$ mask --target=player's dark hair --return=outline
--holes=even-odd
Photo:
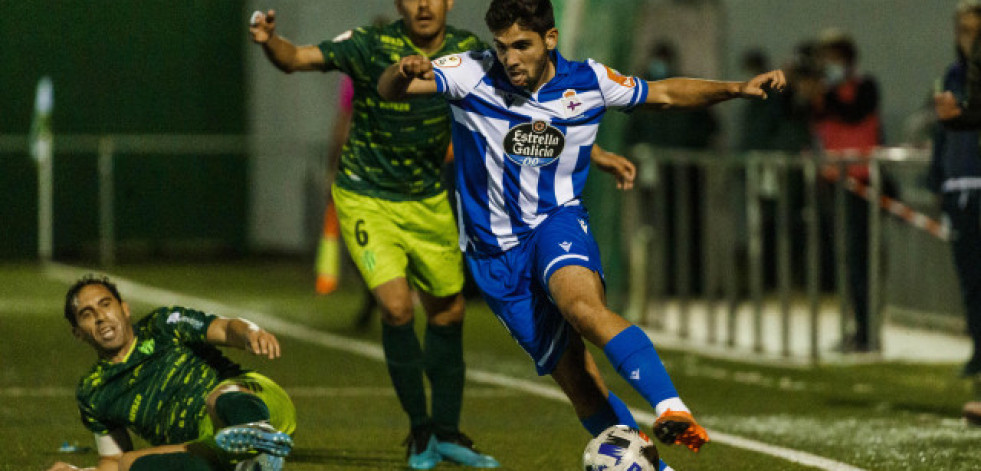
[[[122,299],[115,284],[110,281],[108,277],[90,273],[85,275],[73,284],[67,292],[65,300],[64,313],[66,320],[74,327],[78,326],[76,315],[77,294],[85,287],[92,285],[100,285],[104,287],[121,303]]]
[[[957,5],[956,9],[955,20],[962,15],[969,14],[981,17],[981,0],[963,0]],[[957,58],[961,62],[966,62],[967,58],[961,49],[960,46],[955,44],[955,50]]]
[[[977,15],[981,15],[981,1],[977,0],[961,0],[958,4],[956,8],[957,14],[962,14],[969,13]]]
[[[492,0],[485,16],[485,23],[492,32],[501,31],[509,28],[514,24],[538,33],[544,37],[545,33],[555,27],[555,21],[553,7],[550,0]]]

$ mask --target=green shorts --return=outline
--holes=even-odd
[[[293,435],[296,429],[296,413],[294,405],[288,395],[280,386],[270,379],[256,372],[247,372],[241,375],[227,379],[218,384],[212,391],[227,385],[238,385],[259,397],[266,405],[270,413],[270,424],[283,433]],[[215,430],[210,415],[206,415],[199,424],[199,434],[196,442],[208,448],[219,463],[233,463],[249,456],[241,454],[237,455],[227,453],[219,449],[214,439]]]
[[[446,297],[460,292],[464,283],[462,255],[459,249],[456,223],[445,192],[432,197],[416,201],[390,201],[358,194],[333,185],[332,193],[343,237],[350,253],[369,288],[373,289],[384,283],[403,276],[416,288],[437,297]]]

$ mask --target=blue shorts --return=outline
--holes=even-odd
[[[503,253],[489,255],[467,251],[466,259],[472,275],[490,308],[521,347],[534,359],[538,375],[551,374],[566,348],[571,336],[578,335],[561,314],[551,298],[547,289],[549,277],[560,268],[572,265],[585,267],[603,276],[598,246],[589,231],[588,215],[582,206],[570,206],[561,209],[551,215],[517,246]]]

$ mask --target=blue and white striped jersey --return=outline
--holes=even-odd
[[[646,81],[633,77],[626,77],[596,61],[575,62],[566,60],[555,50],[551,55],[557,75],[535,93],[513,86],[492,50],[441,57],[433,61],[438,92],[448,97],[453,115],[452,132],[457,184],[461,250],[474,249],[482,253],[498,253],[516,246],[553,212],[563,206],[579,205],[589,168],[591,150],[601,118],[608,107],[629,109],[646,100],[648,89]]]

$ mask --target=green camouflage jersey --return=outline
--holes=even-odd
[[[420,97],[401,102],[383,101],[377,91],[377,80],[385,69],[405,56],[423,54],[408,38],[403,21],[399,20],[386,26],[357,28],[319,45],[326,61],[326,70],[339,70],[351,76],[354,86],[353,113],[350,133],[342,152],[336,184],[342,188],[364,195],[394,201],[417,200],[438,195],[442,190],[441,171],[450,139],[450,113],[447,102],[440,96]],[[470,32],[447,27],[443,45],[431,58],[487,47],[482,41]]]
[[[224,357],[218,349],[206,342],[207,328],[217,316],[179,307],[156,309],[134,325],[135,342],[123,362],[117,363],[101,360],[79,382],[76,394],[83,424],[94,433],[105,434],[115,429],[126,428],[153,445],[184,443],[198,438],[198,424],[207,414],[205,400],[210,391],[223,380],[240,374],[244,371],[237,365]]]

